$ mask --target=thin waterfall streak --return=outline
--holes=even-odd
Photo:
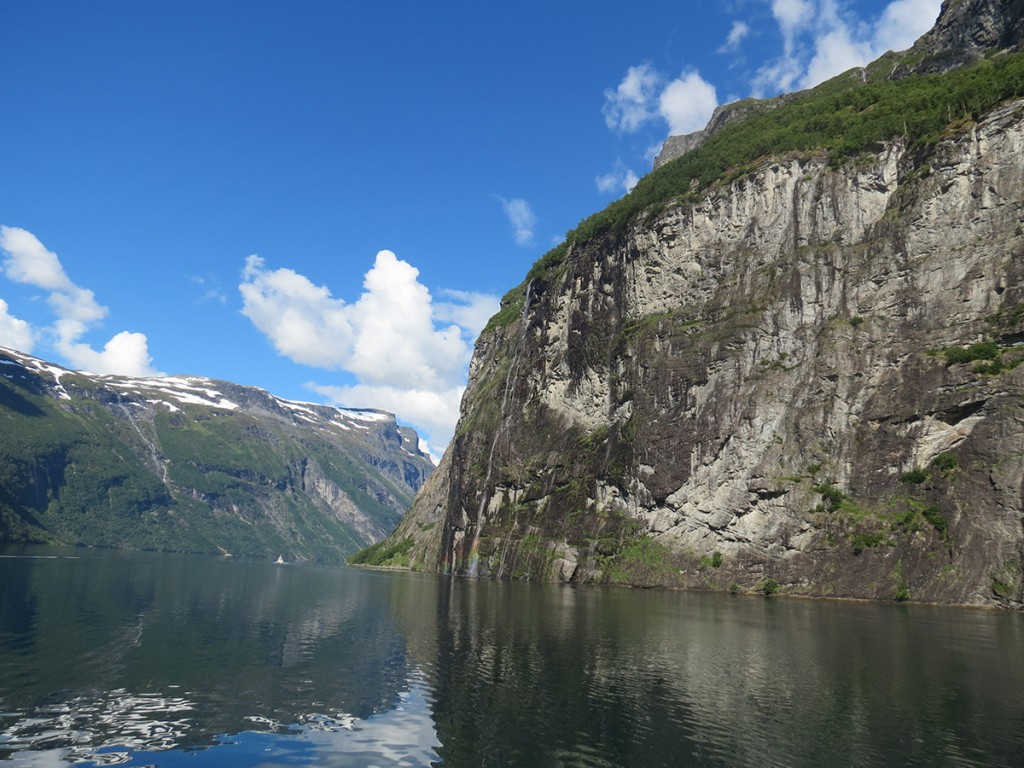
[[[168,467],[166,463],[162,461],[155,445],[142,431],[135,420],[130,408],[125,405],[119,393],[117,399],[118,405],[129,421],[143,442],[148,447],[151,456],[155,465],[162,470],[164,484],[169,485]]]
[[[518,330],[513,359],[507,374],[499,415],[499,419],[489,450],[486,470],[475,527],[468,551],[469,563],[467,575],[474,577],[479,576],[479,557],[478,552],[480,532],[485,509],[489,499],[489,486],[493,468],[493,459],[498,441],[506,425],[509,397],[518,367],[526,334],[526,319],[530,307],[532,284],[531,279],[526,286],[524,305],[520,317],[520,326]]]

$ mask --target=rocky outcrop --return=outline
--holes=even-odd
[[[391,539],[414,567],[479,576],[998,606],[1024,608],[1024,318],[1024,101],[1014,73],[998,99],[975,111],[948,104],[948,124],[871,140],[845,156],[811,148],[731,160],[721,177],[705,186],[676,170],[695,167],[727,143],[725,130],[684,161],[654,173],[631,194],[576,230],[566,245],[541,259],[478,340],[455,440]],[[998,42],[991,56],[1019,43],[1019,1],[971,2],[945,3],[938,31],[924,37],[911,58],[922,67],[948,58],[962,37]],[[793,97],[793,111],[755,116],[787,105],[756,103],[728,139],[757,146],[752,131],[789,114],[821,120],[828,97],[868,82],[869,94],[934,92],[935,81],[885,84],[903,55],[882,58],[846,83],[829,82],[818,95]],[[945,81],[978,84],[985,73],[1019,71],[1020,59],[1008,57]],[[868,97],[857,109],[881,108]]]
[[[995,54],[1021,50],[1024,43],[1024,0],[945,0],[937,24],[908,51],[891,76],[896,78],[914,74],[939,74],[974,63]]]
[[[785,94],[774,98],[764,99],[748,98],[722,105],[716,108],[706,127],[702,130],[687,134],[668,137],[653,162],[653,167],[657,168],[699,147],[707,138],[728,125],[746,120],[755,115],[770,111],[791,102],[797,96],[793,94]]]
[[[923,152],[895,141],[843,168],[808,153],[765,160],[754,173],[710,189],[699,202],[674,205],[634,222],[622,236],[608,235],[571,248],[562,266],[538,274],[526,285],[519,319],[493,328],[478,343],[457,437],[392,538],[413,540],[413,565],[474,575],[872,598],[1024,607],[1024,368],[1015,367],[1024,357],[1024,100],[1005,104]]]

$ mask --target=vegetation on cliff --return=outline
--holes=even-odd
[[[655,214],[674,201],[698,202],[705,191],[716,183],[732,181],[753,171],[767,158],[793,153],[826,152],[832,166],[838,166],[888,141],[900,138],[913,148],[932,145],[950,130],[957,130],[1008,99],[1024,96],[1024,53],[1009,53],[981,61],[976,65],[940,75],[920,75],[892,81],[885,78],[897,66],[906,66],[909,57],[889,54],[864,69],[852,70],[808,91],[789,98],[785,104],[722,127],[695,149],[645,175],[628,194],[584,220],[566,235],[565,241],[542,256],[528,272],[527,281],[544,277],[564,261],[569,249],[603,237],[618,238],[637,216]],[[523,295],[523,284],[505,296],[502,311],[492,319],[491,328],[514,320]]]

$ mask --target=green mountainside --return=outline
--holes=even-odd
[[[72,372],[13,351],[0,349],[0,542],[46,542],[75,545],[201,552],[222,552],[245,556],[336,561],[391,531],[433,467],[412,429],[398,427],[390,413],[348,410],[282,400],[258,389],[192,377],[137,379]]]

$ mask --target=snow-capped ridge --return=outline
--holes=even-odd
[[[170,413],[180,411],[182,406],[195,406],[230,411],[249,411],[256,402],[263,401],[263,407],[270,406],[296,420],[316,428],[371,434],[379,429],[398,430],[397,438],[404,450],[411,455],[434,463],[427,444],[417,434],[411,450],[405,446],[407,440],[402,431],[410,428],[398,426],[396,416],[385,410],[369,408],[349,408],[280,398],[261,388],[191,375],[178,375],[155,377],[140,377],[93,373],[68,369],[12,349],[0,347],[0,353],[10,359],[0,359],[3,365],[18,366],[41,375],[44,380],[52,381],[53,394],[63,400],[70,400],[71,396],[61,380],[71,376],[84,378],[98,386],[112,390],[117,396],[134,397],[154,407],[165,407]]]

